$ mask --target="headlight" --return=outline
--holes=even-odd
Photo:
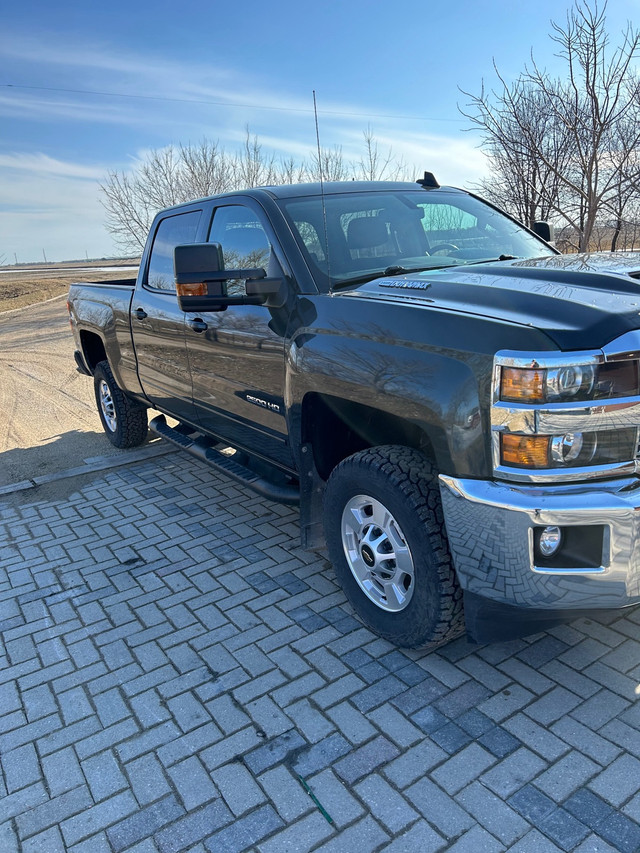
[[[634,457],[636,442],[636,429],[624,429],[585,433],[568,433],[560,435],[522,435],[511,433],[503,433],[500,438],[500,464],[509,467],[537,469],[572,468],[593,465],[603,465]]]
[[[576,482],[589,479],[640,474],[640,329],[621,336],[600,349],[587,350],[534,352],[502,350],[495,354],[491,390],[491,449],[494,473],[499,478],[521,482]]]
[[[547,399],[552,400],[565,400],[575,397],[580,394],[589,396],[594,387],[596,372],[594,365],[572,365],[555,369],[551,369],[546,372],[546,383]]]
[[[639,394],[637,362],[633,361],[624,362],[599,364],[575,364],[552,368],[538,368],[502,367],[500,387],[500,399],[506,402],[528,403],[532,404],[579,401],[631,396]]]

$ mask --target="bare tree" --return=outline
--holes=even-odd
[[[233,188],[233,173],[229,156],[218,142],[203,140],[199,145],[180,146],[180,155],[182,167],[181,176],[183,184],[182,194],[188,198],[200,198],[226,191]]]
[[[349,165],[344,158],[341,146],[335,146],[332,148],[322,148],[318,151],[313,151],[309,162],[304,164],[304,172],[306,180],[318,181],[321,179],[325,181],[338,181],[347,180],[352,177]]]
[[[195,146],[191,144],[154,150],[131,172],[110,172],[101,187],[101,200],[106,212],[106,227],[123,250],[141,252],[152,220],[158,210],[174,204],[231,190],[323,179],[328,181],[358,178],[370,180],[393,179],[408,171],[402,162],[394,160],[391,149],[384,155],[379,152],[377,143],[370,128],[364,133],[365,154],[358,162],[346,161],[341,147],[323,148],[319,152],[312,152],[308,160],[297,161],[292,157],[278,161],[275,154],[265,152],[259,139],[247,129],[243,144],[237,151],[229,153],[216,142],[205,140]]]
[[[395,159],[390,146],[385,153],[380,152],[378,143],[370,126],[363,133],[365,151],[355,168],[354,177],[359,180],[401,180],[407,177],[408,170],[404,161]]]
[[[101,185],[102,196],[100,200],[106,212],[105,226],[116,242],[126,251],[139,252],[143,250],[147,234],[153,217],[157,208],[151,205],[140,190],[138,179],[125,173],[110,172],[104,184]]]
[[[484,144],[502,183],[514,182],[517,192],[503,193],[506,206],[531,224],[533,215],[555,214],[564,220],[577,237],[577,250],[587,251],[598,217],[605,215],[622,219],[621,199],[630,200],[640,184],[636,151],[640,142],[640,84],[633,65],[640,52],[640,32],[629,23],[623,32],[619,46],[610,51],[605,15],[606,8],[588,0],[577,0],[563,27],[552,22],[552,38],[566,67],[566,79],[554,79],[533,60],[513,84],[508,84],[498,73],[499,91],[481,91],[479,95],[466,94],[472,99],[465,114],[483,132]]]
[[[569,158],[568,140],[563,127],[547,109],[543,98],[520,80],[510,89],[496,70],[497,76],[502,84],[504,103],[495,104],[483,91],[476,100],[481,105],[483,120],[493,137],[485,145],[492,167],[493,177],[482,182],[479,187],[482,194],[493,202],[506,209],[530,227],[537,220],[549,218],[554,208],[553,202],[559,197],[560,181],[558,176],[566,165]],[[532,141],[534,148],[545,151],[545,160],[532,154]],[[524,125],[527,129],[526,134],[522,129]]]
[[[266,155],[256,135],[252,135],[247,127],[244,144],[234,158],[232,167],[233,175],[232,181],[234,188],[243,188],[272,185],[276,182],[277,174],[275,155]]]
[[[292,184],[302,182],[307,179],[306,167],[304,162],[297,162],[292,156],[281,160],[278,166],[278,175],[277,184]]]
[[[153,216],[158,210],[182,202],[235,188],[235,161],[219,145],[205,140],[199,144],[153,150],[133,172],[110,172],[101,187],[101,202],[106,212],[106,228],[124,250],[142,251]]]

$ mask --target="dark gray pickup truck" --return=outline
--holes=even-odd
[[[151,406],[179,422],[170,427],[163,414],[151,421],[151,430],[271,499],[299,504],[302,541],[307,548],[327,548],[337,576],[358,616],[376,632],[401,646],[422,646],[445,641],[466,629],[472,640],[485,641],[524,635],[579,614],[640,604],[640,253],[563,256],[538,236],[472,194],[440,186],[428,172],[422,182],[303,185],[256,189],[194,201],[161,212],[154,220],[136,281],[74,284],[68,302],[79,370],[94,378],[98,410],[107,436],[118,448],[140,445],[147,435],[147,409]]]

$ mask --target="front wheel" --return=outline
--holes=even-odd
[[[146,408],[128,397],[117,384],[107,360],[99,362],[94,371],[94,387],[97,406],[103,428],[110,442],[116,447],[121,449],[135,447],[143,443],[147,435],[148,429],[148,421]]]
[[[462,593],[455,575],[447,542],[436,474],[429,460],[415,449],[398,446],[383,446],[359,452],[341,462],[330,476],[325,493],[325,534],[330,557],[339,582],[356,613],[372,630],[397,645],[411,648],[440,645],[463,632]]]

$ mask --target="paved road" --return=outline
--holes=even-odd
[[[477,648],[459,640],[432,654],[398,651],[356,623],[324,562],[296,547],[297,513],[249,494],[191,459],[174,453],[1,496],[0,618],[3,640],[0,674],[0,851],[15,852],[219,853],[226,851],[358,853],[513,852],[524,853],[637,851],[640,847],[640,614],[615,615],[605,621],[583,620],[524,641]]]
[[[28,372],[41,387],[28,432],[4,421],[2,467],[21,441],[23,482],[0,493],[0,853],[220,853],[227,851],[357,853],[500,853],[603,853],[640,851],[640,611],[577,622],[522,641],[477,648],[460,639],[434,653],[400,652],[356,622],[325,561],[297,548],[297,512],[260,499],[191,459],[157,445],[84,464],[73,443],[96,439],[91,397],[79,415],[68,394],[81,380],[63,358],[62,323],[57,318],[50,334],[38,336],[14,323],[10,351],[2,347],[3,377],[20,375],[19,341],[34,357]],[[44,477],[28,466],[41,463],[43,450],[28,444],[54,433],[62,454]],[[3,397],[24,412],[19,392]],[[56,429],[38,433],[44,413]]]

